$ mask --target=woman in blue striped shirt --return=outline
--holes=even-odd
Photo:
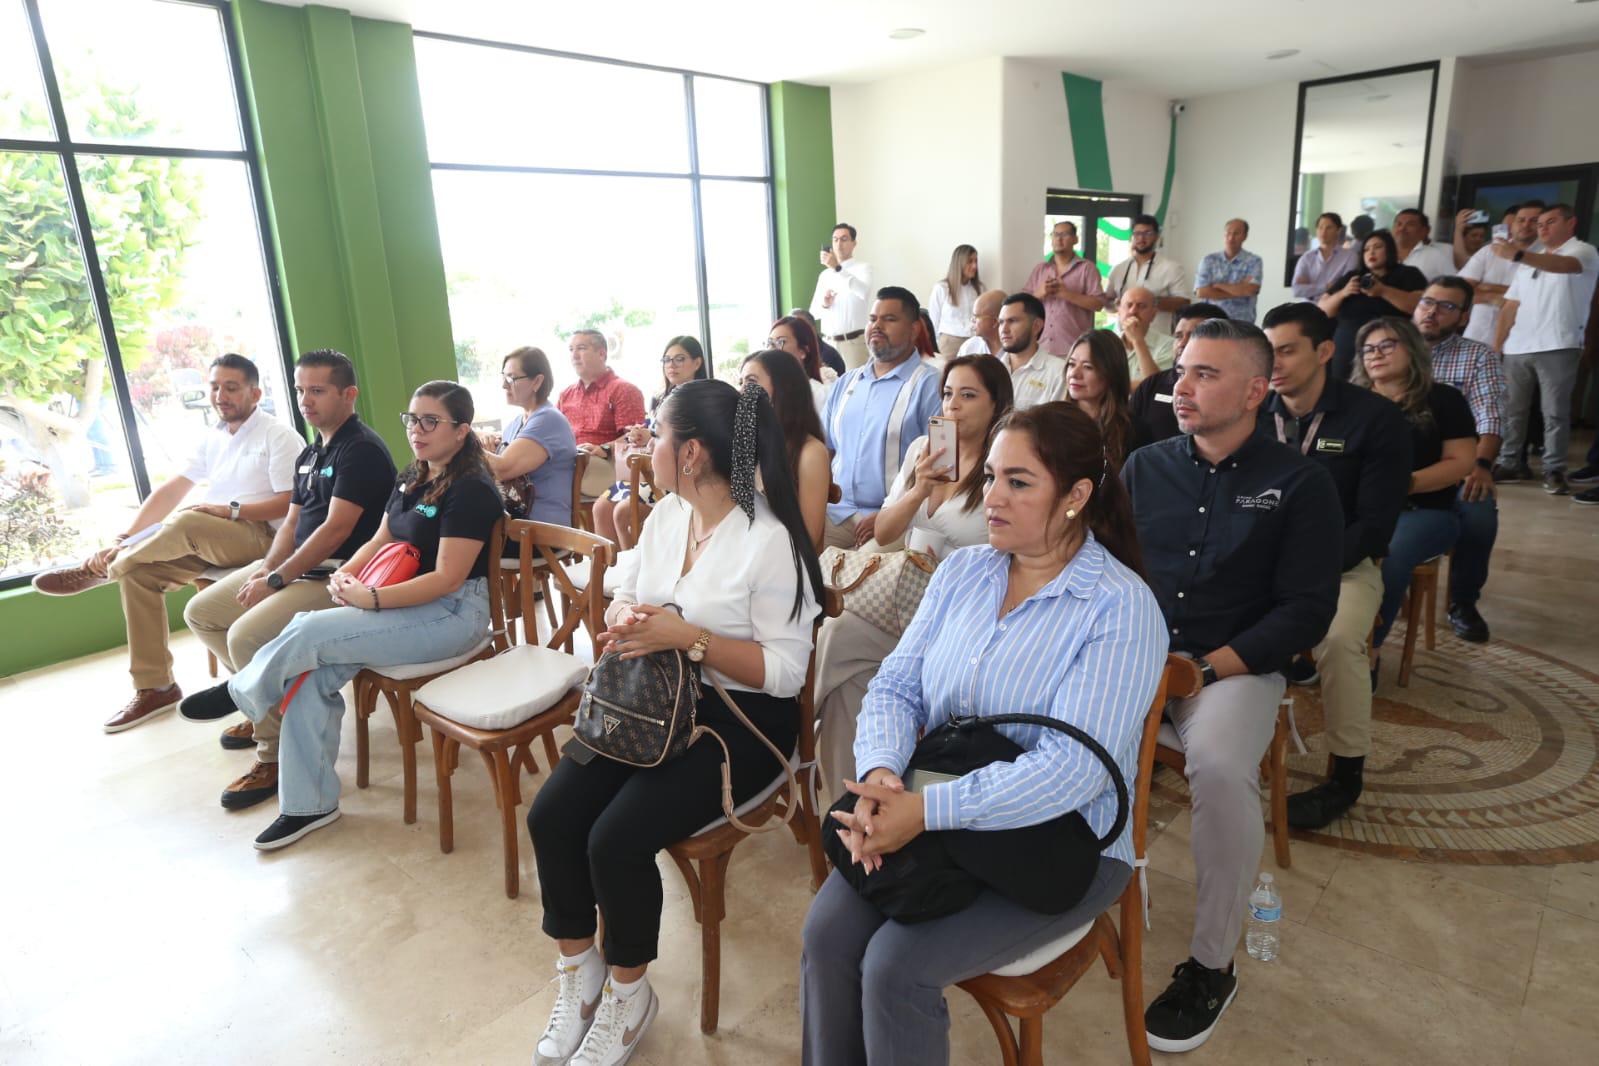
[[[1109,465],[1098,425],[1071,404],[1053,403],[1014,413],[1001,423],[985,464],[989,545],[956,550],[935,572],[915,619],[870,685],[859,721],[854,755],[864,783],[848,785],[859,797],[855,827],[836,830],[868,870],[924,830],[998,830],[1039,824],[1076,809],[1099,835],[1115,821],[1117,799],[1108,771],[1090,751],[1059,732],[1032,726],[998,728],[1027,751],[1013,763],[996,763],[917,793],[905,791],[901,776],[920,734],[959,716],[1027,713],[1054,716],[1090,733],[1113,755],[1132,789],[1142,724],[1156,688],[1168,644],[1157,600],[1145,584],[1128,497]],[[1103,855],[1085,898],[1064,915],[1041,915],[986,889],[965,911],[912,926],[889,921],[835,872],[825,883],[806,919],[802,968],[803,1057],[806,1064],[946,1063],[949,1055],[944,987],[1003,965],[1087,922],[1117,899],[1132,876],[1131,823]]]

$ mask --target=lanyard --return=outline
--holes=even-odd
[[[1325,412],[1318,412],[1312,421],[1309,430],[1299,442],[1301,453],[1308,456],[1311,445],[1318,431]],[[1285,421],[1281,413],[1274,414],[1278,440],[1283,443],[1287,443]]]

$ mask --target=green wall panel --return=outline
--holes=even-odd
[[[828,88],[781,81],[769,86],[769,98],[779,289],[783,311],[809,302],[818,269],[818,250],[829,239],[831,228],[836,222],[830,99]]]

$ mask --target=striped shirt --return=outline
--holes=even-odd
[[[1507,400],[1507,386],[1499,356],[1487,345],[1456,334],[1452,334],[1431,348],[1434,380],[1455,387],[1465,396],[1471,407],[1477,433],[1503,436],[1504,412]]]
[[[1158,603],[1142,579],[1112,557],[1091,534],[1063,572],[1001,619],[999,615],[1008,584],[1010,555],[982,545],[954,551],[935,571],[916,616],[871,683],[858,722],[854,753],[860,778],[879,766],[903,774],[922,729],[933,730],[954,716],[1030,713],[1064,720],[1093,735],[1118,762],[1131,794],[1135,786],[1141,729],[1163,668],[1168,641]],[[994,830],[1034,825],[1078,809],[1098,835],[1109,831],[1116,816],[1116,795],[1107,770],[1092,752],[1063,733],[1035,726],[999,726],[1000,730],[1027,751],[1013,763],[996,763],[923,790],[925,826],[930,831],[962,828]],[[1105,854],[1132,864],[1131,821]]]

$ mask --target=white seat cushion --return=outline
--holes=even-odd
[[[416,700],[441,716],[470,727],[487,730],[502,730],[521,724],[556,704],[587,676],[588,665],[575,656],[539,645],[517,645],[489,659],[467,665],[427,684],[416,694]]]
[[[1184,751],[1184,747],[1173,723],[1167,720],[1163,720],[1159,727],[1157,735],[1157,744],[1180,752]]]
[[[590,570],[590,560],[584,559],[577,562],[562,565],[576,589],[581,591],[587,588]],[[619,580],[617,570],[613,567],[606,569],[603,592],[607,598],[613,597],[617,589]]]
[[[741,818],[759,806],[772,796],[788,780],[788,775],[779,773],[771,783],[750,799],[734,808],[734,814]],[[692,834],[695,838],[729,823],[727,817],[719,817]],[[789,767],[797,776],[800,766],[800,757],[797,750],[789,759]],[[703,738],[699,743],[715,743],[707,738]],[[763,748],[761,753],[770,758],[770,753]]]
[[[410,680],[434,674],[440,674],[454,669],[468,662],[485,649],[490,644],[490,638],[486,636],[473,648],[467,652],[451,658],[424,663],[377,667],[368,667],[372,672],[393,680],[401,681]]]
[[[1083,939],[1093,927],[1093,920],[1041,945],[1015,961],[992,971],[994,975],[1006,977],[1022,976],[1033,973],[1068,951]]]

